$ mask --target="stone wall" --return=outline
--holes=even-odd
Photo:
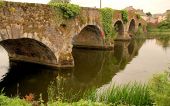
[[[100,13],[98,9],[94,8],[81,8],[81,12],[80,15],[73,19],[63,19],[63,18],[60,12],[56,9],[48,5],[40,4],[28,3],[4,2],[4,3],[0,8],[0,41],[6,40],[9,39],[14,39],[23,40],[20,38],[26,38],[33,39],[45,45],[52,51],[55,56],[56,62],[52,63],[59,67],[67,66],[74,66],[74,61],[72,55],[72,50],[73,44],[72,46],[73,38],[74,36],[78,36],[81,31],[87,26],[90,25],[94,26],[98,28],[99,32],[104,33],[100,19]],[[117,20],[121,20],[121,18],[120,11],[117,11],[114,16],[113,19],[113,25]],[[129,38],[128,33],[128,29],[129,23],[125,24],[124,23],[125,33],[125,34],[122,39],[126,39]],[[136,16],[132,13],[130,20]],[[141,22],[143,20],[139,20],[135,19],[137,23]],[[106,37],[101,38],[104,40],[105,38]],[[30,57],[30,59],[35,57]],[[48,62],[46,63],[43,64],[48,64]],[[18,57],[14,57],[12,58],[16,58]],[[46,62],[45,59],[43,60]],[[50,57],[49,60],[50,62]]]

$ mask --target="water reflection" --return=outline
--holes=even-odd
[[[88,50],[73,48],[73,52],[72,52],[75,62],[75,67],[72,69],[62,69],[58,70],[48,67],[40,65],[23,62],[10,61],[10,67],[9,71],[6,76],[2,80],[0,84],[0,89],[4,88],[4,92],[9,96],[12,96],[19,95],[23,98],[26,94],[33,93],[35,96],[35,98],[39,98],[39,94],[42,93],[44,100],[48,100],[48,93],[49,95],[48,89],[55,80],[57,82],[53,85],[52,85],[55,90],[56,94],[60,90],[57,88],[62,88],[63,92],[67,93],[69,98],[70,90],[75,95],[78,91],[79,93],[78,98],[81,98],[82,95],[85,90],[88,89],[95,87],[101,87],[101,86],[110,82],[115,74],[120,71],[126,69],[126,65],[138,54],[138,51],[141,47],[144,41],[132,41],[130,42],[117,42],[116,41],[114,50],[110,51],[92,50]],[[60,76],[62,79],[62,86],[61,86],[57,84],[58,82],[57,78]]]
[[[9,71],[9,72],[5,78],[3,78],[1,84],[0,82],[0,87],[1,89],[4,88],[4,92],[9,96],[14,96],[18,95],[22,97],[23,97],[27,94],[32,93],[36,95],[34,96],[38,98],[38,97],[40,93],[43,93],[45,99],[47,99],[47,93],[43,91],[47,91],[47,87],[50,81],[54,78],[55,74],[56,73],[52,72],[54,70],[44,66],[33,64],[28,63],[14,62],[10,62],[11,67]]]
[[[114,76],[111,82],[112,84],[116,82],[116,83],[121,84],[126,84],[130,82],[136,82],[146,83],[151,77],[152,79],[153,74],[158,73],[160,73],[166,70],[168,70],[168,68],[170,65],[170,48],[166,48],[168,49],[165,51],[162,49],[163,47],[157,44],[158,40],[154,39],[152,40],[147,40],[143,45],[139,51],[139,53],[137,57],[134,57],[132,61],[130,61],[130,63],[126,65],[126,67],[122,72],[118,72],[115,77]]]
[[[159,46],[160,44],[163,48],[167,49],[166,48],[170,47],[170,38],[168,39],[156,39],[156,42]]]

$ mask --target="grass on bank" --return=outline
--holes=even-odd
[[[8,97],[3,94],[1,94],[0,97],[0,106],[32,106],[32,103],[30,103],[24,100],[19,98],[20,97],[10,98]]]
[[[136,83],[129,84],[125,85],[115,86],[115,85],[106,90],[102,92],[99,92],[99,90],[92,90],[85,93],[84,97],[80,100],[76,102],[70,102],[59,100],[50,101],[46,103],[42,103],[40,99],[40,101],[27,101],[27,99],[21,99],[17,97],[13,98],[10,98],[1,94],[0,97],[0,106],[153,106],[170,106],[170,80],[169,73],[165,72],[166,73],[154,75],[152,79],[149,81],[148,85],[143,85]]]
[[[150,95],[148,89],[149,88],[145,85],[143,85],[135,83],[133,84],[129,84],[125,85],[115,86],[115,85],[110,88],[105,92],[102,94],[97,96],[99,97],[95,98],[99,101],[104,102],[108,104],[110,103],[115,105],[116,106],[120,104],[128,105],[143,106],[141,105],[145,106],[148,105],[146,106],[151,106],[152,104],[152,100],[150,99]]]

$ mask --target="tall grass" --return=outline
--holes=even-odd
[[[23,99],[18,98],[20,97],[10,98],[8,97],[3,94],[0,94],[0,106],[32,106],[32,104],[28,102]]]
[[[83,92],[82,90],[74,91],[71,87],[69,90],[65,90],[64,87],[66,83],[64,78],[63,77],[58,75],[54,81],[51,81],[50,85],[48,87],[48,91],[47,89],[48,95],[48,101],[51,102],[59,101],[64,102],[70,102],[79,101],[80,99],[80,95],[84,94],[83,93]]]
[[[144,106],[148,105],[148,106],[152,105],[152,100],[150,99],[149,90],[148,92],[148,87],[145,85],[140,84],[136,83],[132,83],[134,84],[120,85],[114,85],[109,88],[110,89],[102,93],[100,93],[95,97],[97,97],[96,99],[97,101],[101,101],[105,103],[111,103],[115,105],[123,104],[126,105],[130,105],[141,106],[146,105]]]
[[[153,75],[155,76],[150,80],[149,85],[149,89],[151,97],[154,101],[155,103],[155,105],[160,106],[170,106],[170,81],[169,77],[170,79],[170,74],[167,72],[160,74]]]
[[[47,103],[48,106],[111,106],[109,105],[104,103],[98,102],[94,102],[90,100],[81,100],[77,102],[67,103],[69,102],[62,102],[58,101],[50,103]]]

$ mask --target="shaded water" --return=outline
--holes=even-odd
[[[35,98],[39,98],[40,93],[46,101],[48,98],[49,89],[52,88],[56,89],[55,91],[56,95],[60,91],[65,93],[66,98],[73,94],[76,97],[81,97],[82,92],[87,89],[93,88],[94,87],[98,87],[107,86],[114,83],[118,83],[122,84],[127,83],[131,81],[145,82],[149,80],[155,72],[156,73],[162,72],[170,67],[170,44],[160,40],[152,40],[134,40],[130,42],[115,42],[114,50],[110,51],[92,50],[88,50],[73,48],[73,55],[75,62],[75,67],[72,69],[62,69],[58,70],[48,67],[40,65],[28,63],[12,61],[9,61],[7,53],[4,48],[0,46],[0,89],[4,88],[4,92],[9,96],[14,96],[18,95],[22,97],[31,93],[35,94]],[[53,83],[51,82],[56,81]]]

